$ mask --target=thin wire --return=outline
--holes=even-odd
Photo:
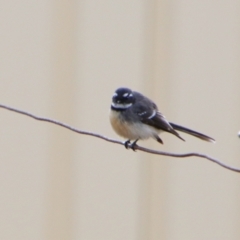
[[[99,138],[109,142],[125,146],[125,142],[124,142],[109,138],[99,134],[81,130],[78,129],[61,122],[51,119],[43,117],[40,117],[27,112],[1,104],[0,103],[0,108],[1,108],[14,112],[27,116],[40,121],[52,123],[56,125],[60,126],[69,130],[80,134],[87,135]],[[219,165],[229,170],[237,172],[240,172],[240,169],[230,166],[216,159],[204,154],[196,153],[192,152],[192,153],[179,154],[160,151],[149,149],[142,147],[136,144],[135,145],[130,144],[128,147],[134,150],[138,150],[149,153],[157,155],[161,155],[171,157],[181,158],[192,157],[197,157],[206,159]]]

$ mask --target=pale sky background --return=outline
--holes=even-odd
[[[91,131],[120,140],[111,128],[108,117],[112,94],[119,86],[126,86],[142,92],[157,103],[161,112],[171,121],[208,134],[217,140],[217,144],[211,144],[183,134],[184,142],[169,134],[162,134],[163,146],[152,140],[138,143],[142,146],[175,153],[196,152],[207,154],[240,169],[240,139],[236,136],[240,129],[240,43],[240,2],[236,0],[204,0],[200,1],[180,0],[173,1],[163,0],[69,1],[53,1],[49,0],[31,1],[1,0],[0,8],[0,103],[28,111],[39,116],[53,118],[83,130]],[[240,240],[240,174],[232,172],[204,159],[196,158],[177,159],[124,150],[123,146],[111,144],[96,138],[76,134],[48,123],[40,122],[0,108],[0,239],[9,240],[176,240]]]

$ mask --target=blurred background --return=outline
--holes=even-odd
[[[240,140],[237,136],[240,126],[240,93],[240,2],[236,0],[193,1],[189,0],[137,0],[96,1],[88,0],[34,1],[0,0],[0,103],[24,110],[37,115],[58,120],[83,130],[95,132],[116,139],[120,139],[111,128],[108,117],[112,94],[119,86],[125,86],[144,93],[155,101],[168,120],[202,132],[217,139],[216,145],[182,134],[186,143],[169,134],[162,134],[163,146],[152,140],[139,142],[141,146],[177,153],[196,152],[207,154],[240,169]],[[230,171],[204,159],[192,158],[178,159],[127,150],[122,146],[91,137],[77,134],[49,123],[40,122],[0,108],[0,239],[9,240],[123,240],[211,240],[240,239],[240,174]]]

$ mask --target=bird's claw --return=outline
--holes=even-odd
[[[124,142],[124,145],[126,149],[127,149],[131,148],[131,144],[130,140],[128,140]]]
[[[132,143],[130,142],[132,141],[128,140],[124,142],[124,145],[126,149],[130,149],[129,148],[133,150],[133,151],[137,151],[136,150],[137,143],[136,145],[137,141],[137,140]]]

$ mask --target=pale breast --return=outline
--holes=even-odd
[[[154,136],[158,135],[159,131],[150,126],[147,125],[142,123],[131,123],[123,121],[121,117],[119,116],[120,112],[115,111],[111,111],[110,114],[110,121],[113,128],[116,133],[121,136],[127,139],[133,140],[140,139],[146,139],[150,137],[154,137]]]

